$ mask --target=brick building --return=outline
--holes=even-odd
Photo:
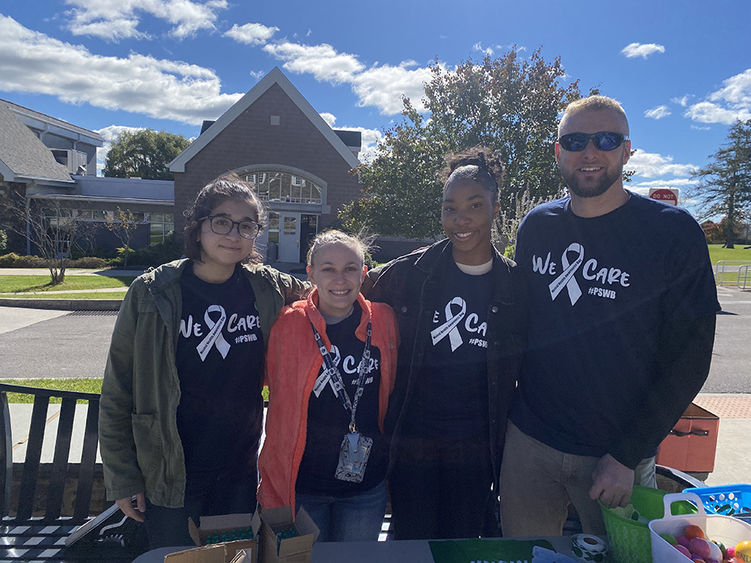
[[[340,206],[359,197],[360,187],[357,176],[351,172],[359,163],[357,157],[361,144],[360,132],[333,130],[278,68],[274,68],[242,98],[214,122],[207,122],[198,138],[169,165],[174,174],[175,230],[180,234],[185,223],[182,214],[202,187],[220,174],[232,171],[252,181],[260,197],[268,205],[269,215],[259,241],[259,249],[267,251],[267,261],[303,262],[309,240],[319,231],[335,222]]]

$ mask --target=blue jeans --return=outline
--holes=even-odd
[[[320,530],[318,541],[377,541],[384,516],[387,500],[387,492],[386,481],[382,482],[369,490],[349,497],[338,497],[322,495],[296,494],[296,504],[297,508],[303,507]]]

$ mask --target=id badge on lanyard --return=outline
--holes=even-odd
[[[335,473],[335,479],[357,483],[362,482],[372,446],[374,440],[359,433],[355,424],[356,410],[363,392],[370,361],[371,322],[367,326],[367,336],[365,346],[361,360],[358,366],[358,381],[356,393],[353,402],[349,397],[339,370],[334,363],[319,334],[315,327],[311,324],[316,342],[323,359],[325,370],[329,372],[332,381],[339,397],[345,409],[351,413],[349,432],[345,434],[340,447],[339,459]]]

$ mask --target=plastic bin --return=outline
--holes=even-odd
[[[646,523],[632,520],[625,518],[613,510],[600,504],[607,533],[609,548],[609,556],[619,563],[652,563],[650,532]],[[661,490],[636,485],[633,490],[631,502],[636,511],[646,519],[651,520],[662,518],[665,514],[663,499],[667,493]],[[673,512],[680,514],[695,512],[693,506],[688,503],[683,503],[673,506]]]
[[[747,484],[735,484],[712,487],[688,488],[683,490],[684,493],[692,492],[698,496],[701,500],[707,513],[748,518],[746,517],[751,517],[751,485]]]
[[[648,526],[650,531],[653,561],[661,563],[691,563],[691,559],[683,555],[673,546],[659,535],[668,534],[679,536],[686,525],[693,524],[701,527],[709,539],[721,542],[727,546],[734,546],[738,543],[745,540],[751,540],[751,525],[732,517],[722,515],[706,514],[702,501],[695,493],[676,493],[664,495],[665,514],[669,513],[671,504],[678,501],[690,501],[696,504],[699,512],[693,514],[667,517],[651,521]]]

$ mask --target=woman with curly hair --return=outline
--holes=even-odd
[[[502,176],[502,165],[487,148],[476,147],[466,152],[447,156],[440,218],[446,239],[395,260],[369,273],[362,291],[369,300],[390,303],[397,316],[401,338],[395,388],[390,401],[385,427],[391,440],[389,485],[392,511],[392,529],[395,539],[458,538],[498,535],[496,519],[487,516],[497,514],[499,469],[505,431],[507,409],[514,386],[524,341],[523,312],[523,284],[514,263],[493,246],[491,232],[499,210],[498,194]]]

